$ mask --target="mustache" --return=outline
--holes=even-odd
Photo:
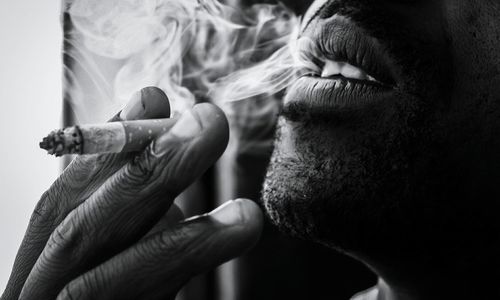
[[[303,28],[302,34],[320,22],[337,15],[345,17],[352,21],[368,35],[378,40],[383,46],[386,53],[399,69],[399,87],[403,92],[422,97],[429,97],[429,94],[438,92],[442,98],[453,84],[451,76],[453,69],[450,52],[450,40],[447,34],[446,24],[443,20],[437,5],[434,10],[427,8],[423,11],[430,12],[428,16],[433,22],[427,24],[421,19],[415,17],[409,18],[412,8],[406,3],[396,4],[390,1],[356,0],[333,0],[325,3],[313,16],[310,20],[304,20],[306,23]],[[441,91],[428,91],[428,87],[434,83],[439,85]],[[428,6],[432,9],[432,4],[421,4]]]

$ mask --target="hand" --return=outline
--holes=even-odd
[[[9,283],[1,299],[141,299],[174,298],[177,292],[188,279],[241,254],[257,242],[262,228],[262,215],[258,207],[249,200],[232,201],[211,213],[180,222],[184,216],[173,203],[175,197],[206,171],[222,154],[228,143],[228,127],[226,118],[220,109],[210,104],[200,104],[183,114],[177,122],[140,154],[112,154],[77,157],[42,197],[35,209],[16,259]],[[147,88],[124,109],[123,117],[128,120],[164,117],[158,109],[143,109],[160,102],[163,94],[154,88]]]

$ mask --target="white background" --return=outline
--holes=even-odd
[[[56,0],[47,1],[35,0],[0,0],[0,181],[0,294],[3,292],[18,248],[27,226],[28,220],[35,205],[41,195],[55,179],[60,169],[60,160],[50,157],[37,147],[39,140],[51,130],[61,125],[61,56],[62,32],[60,24],[60,2]]]

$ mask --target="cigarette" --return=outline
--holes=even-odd
[[[113,122],[102,124],[84,125],[74,126],[52,131],[40,144],[40,148],[47,150],[48,154],[54,155],[58,157],[64,155],[77,154],[81,155],[88,154],[111,153],[134,152],[142,150],[156,138],[169,130],[176,121],[173,119],[150,119],[148,120],[140,120],[117,122]]]

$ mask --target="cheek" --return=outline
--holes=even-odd
[[[454,159],[457,165],[467,166],[473,169],[479,168],[477,162],[485,161],[487,156],[491,156],[494,161],[500,159],[500,154],[485,154],[482,149],[487,149],[493,153],[500,153],[500,146],[497,142],[500,129],[500,50],[500,1],[492,0],[447,0],[445,10],[448,34],[450,38],[450,52],[452,56],[454,85],[451,90],[451,107],[443,113],[443,131],[447,132],[446,139],[449,146],[449,157]]]
[[[488,100],[500,93],[500,75],[499,71],[500,61],[500,18],[500,2],[484,0],[447,0],[444,12],[447,20],[448,32],[450,39],[450,48],[453,64],[454,82],[452,94],[452,112],[467,112],[470,116],[472,112],[481,118],[481,109],[490,104]]]

